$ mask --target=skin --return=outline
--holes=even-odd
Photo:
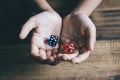
[[[19,35],[21,39],[25,39],[29,32],[33,29],[34,29],[33,34],[31,41],[31,55],[41,61],[46,61],[49,63],[53,63],[59,58],[63,60],[69,61],[73,63],[79,63],[87,59],[91,51],[93,50],[95,41],[96,41],[96,31],[95,26],[88,16],[92,13],[92,12],[99,4],[102,0],[82,0],[82,1],[78,6],[76,9],[66,16],[63,20],[63,29],[62,26],[62,19],[58,13],[52,9],[46,0],[35,0],[43,11],[43,12],[31,17],[23,26]],[[62,50],[60,47],[67,41],[72,41],[76,44],[74,45],[78,46],[73,54],[66,54],[62,53],[61,54]],[[57,35],[55,36],[61,37],[61,42],[59,45],[58,43],[56,47],[52,47],[46,44],[46,40],[49,39],[50,35],[53,35],[52,34]],[[75,45],[77,44],[79,44],[79,45]],[[62,27],[62,32],[61,30]],[[61,36],[60,35],[61,32]],[[59,50],[60,52],[58,52]],[[59,53],[59,55],[57,54]]]
[[[49,61],[53,62],[55,57],[56,57],[56,54],[58,50],[59,44],[58,46],[58,43],[56,47],[52,47],[46,44],[46,40],[49,39],[51,34],[53,34],[57,36],[60,36],[61,24],[62,26],[61,22],[61,18],[58,14],[54,12],[45,11],[43,12],[38,14],[30,18],[23,26],[21,31],[20,36],[21,39],[25,39],[29,32],[33,29],[34,29],[31,41],[31,55],[41,61],[47,60],[51,60]]]
[[[74,53],[70,54],[61,53],[62,52],[62,48],[60,53],[59,55],[59,57],[63,60],[64,60],[74,63],[80,63],[86,60],[89,56],[91,52],[92,50],[93,52],[95,42],[96,40],[96,29],[94,24],[89,17],[89,16],[93,11],[100,3],[103,0],[82,0],[82,1],[78,6],[76,9],[66,16],[63,20],[63,26],[61,38],[62,39],[62,43],[61,48],[62,46],[65,42],[70,41],[74,42],[74,45],[77,46],[76,51]]]
[[[75,52],[71,54],[60,53],[59,56],[64,60],[71,61],[69,62],[75,63],[79,63],[87,59],[90,54],[90,53],[93,49],[94,48],[94,44],[96,40],[95,37],[96,39],[96,30],[95,26],[91,20],[90,21],[89,17],[84,14],[70,14],[64,18],[63,23],[63,28],[61,37],[62,41],[62,46],[65,42],[70,41],[74,42],[74,45],[77,47]]]

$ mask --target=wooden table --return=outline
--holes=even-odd
[[[120,80],[120,40],[109,40],[111,41],[105,40],[101,40],[103,41],[97,41],[96,46],[95,44],[95,49],[90,56],[86,61],[80,64],[72,64],[68,62],[62,62],[59,64],[55,66],[45,65],[47,64],[41,64],[35,61],[33,61],[29,55],[29,49],[28,51],[29,45],[25,44],[15,45],[8,45],[0,46],[0,53],[2,53],[0,56],[0,80]]]
[[[80,64],[72,64],[68,62],[62,62],[59,64],[55,66],[45,65],[47,64],[41,64],[35,61],[33,61],[29,55],[29,45],[27,44],[20,44],[4,45],[0,45],[0,80],[120,80],[120,5],[120,1],[118,0],[104,0],[100,7],[98,7],[91,17],[95,24],[97,29],[97,41],[95,47],[95,49],[90,56],[86,61]]]

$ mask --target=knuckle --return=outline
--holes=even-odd
[[[64,60],[68,60],[68,57],[65,55],[63,55],[62,58]]]
[[[35,52],[31,51],[31,55],[34,57],[38,57],[37,52]]]
[[[73,59],[72,58],[71,63],[75,64],[77,62]]]
[[[42,60],[46,60],[47,58],[44,56],[40,56],[41,61]]]

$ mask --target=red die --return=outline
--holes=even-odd
[[[73,43],[74,42],[65,42],[63,46],[62,47],[63,52],[67,54],[70,54],[74,52],[75,51],[75,47]]]

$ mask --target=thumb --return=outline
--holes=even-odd
[[[31,17],[22,27],[21,31],[19,35],[20,39],[25,39],[26,37],[33,28],[35,28],[35,17]]]
[[[94,45],[96,40],[96,29],[93,23],[92,25],[88,27],[87,32],[87,46],[88,50],[92,51],[94,49]]]

